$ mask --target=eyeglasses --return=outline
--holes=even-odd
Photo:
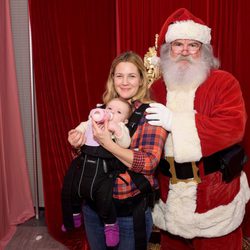
[[[194,54],[198,52],[200,49],[202,45],[201,43],[197,42],[191,42],[187,44],[182,44],[184,43],[180,42],[175,41],[171,43],[171,48],[174,53],[179,54],[183,52],[185,50],[187,50],[190,54]]]

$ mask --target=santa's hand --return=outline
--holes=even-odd
[[[146,109],[146,112],[150,114],[146,115],[146,119],[147,119],[149,124],[156,126],[160,126],[164,128],[165,130],[170,131],[171,131],[172,127],[172,115],[173,115],[171,110],[162,104],[158,103],[151,103],[149,108]]]

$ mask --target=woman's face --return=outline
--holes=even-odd
[[[115,69],[113,78],[114,82],[114,87],[118,95],[122,98],[126,100],[130,100],[136,95],[141,84],[140,74],[139,73],[137,68],[133,63],[127,62],[120,62],[116,67]]]

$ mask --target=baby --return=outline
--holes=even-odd
[[[105,109],[98,108],[91,110],[88,121],[80,123],[76,128],[70,131],[70,133],[83,133],[86,139],[84,144],[81,148],[81,154],[80,159],[74,160],[65,176],[62,191],[62,207],[64,224],[62,227],[63,232],[73,227],[69,222],[69,211],[72,211],[74,227],[81,227],[81,207],[83,199],[87,199],[92,202],[95,209],[104,222],[104,228],[107,246],[111,247],[116,246],[119,242],[119,228],[116,219],[116,213],[112,198],[112,193],[114,181],[113,177],[109,174],[109,170],[114,170],[116,161],[114,161],[114,156],[107,151],[94,140],[92,130],[92,120],[95,120],[98,126],[102,127],[105,120],[108,120],[108,129],[112,134],[112,136],[116,143],[125,148],[129,148],[131,139],[129,135],[129,131],[126,125],[132,112],[131,104],[124,100],[116,97],[106,104]],[[74,163],[78,165],[76,172],[74,174],[72,171]]]

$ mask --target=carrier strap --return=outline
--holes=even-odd
[[[148,109],[149,105],[150,104],[141,104],[138,109],[137,109],[134,111],[129,119],[129,121],[127,125],[128,128],[130,132],[130,136],[132,137],[136,130],[139,124],[139,122],[143,116],[144,113],[147,107]]]
[[[147,199],[145,196],[135,207],[133,211],[133,221],[135,244],[135,249],[138,250],[146,250],[147,248],[147,240],[146,227],[145,212],[147,208]]]
[[[145,196],[140,202],[133,210],[134,232],[135,245],[135,249],[140,250],[146,250],[147,248],[146,222],[145,219],[145,211],[147,208],[147,197]],[[148,180],[143,174],[134,172],[129,170],[127,170],[132,180],[137,187],[141,192],[143,194],[151,193],[152,192],[152,188],[149,181]],[[131,116],[127,125],[130,132],[130,133],[131,138],[134,134],[139,124],[139,123],[143,116],[145,111],[149,106],[149,104],[141,104],[139,108],[135,110]]]
[[[62,207],[63,223],[65,227],[67,230],[71,230],[74,229],[73,215],[72,200],[72,190],[73,182],[76,171],[78,167],[81,163],[81,159],[79,156],[72,161],[68,171],[64,178],[64,180],[61,192],[61,203]]]
[[[141,192],[142,194],[152,192],[152,189],[150,184],[148,180],[143,174],[134,172],[129,170],[127,170],[132,180],[137,187]],[[149,106],[149,104],[141,104],[138,109],[135,110],[131,116],[127,125],[130,132],[130,133],[131,138],[134,134],[138,126],[140,121],[143,116],[145,111]]]

